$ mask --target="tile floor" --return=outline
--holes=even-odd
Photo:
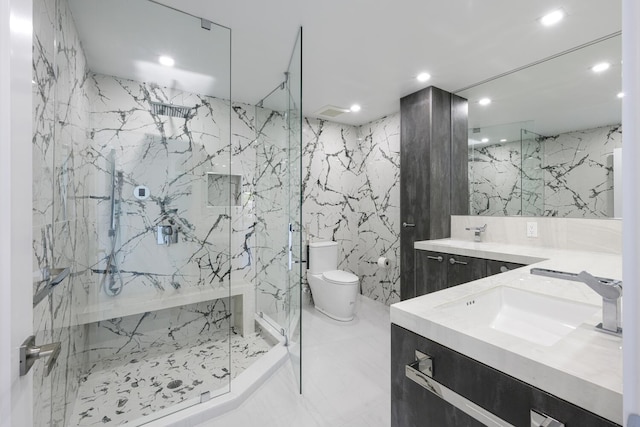
[[[134,421],[198,396],[203,392],[225,389],[232,377],[239,374],[270,349],[273,345],[264,338],[258,328],[258,334],[245,338],[235,333],[231,334],[220,332],[213,335],[211,340],[183,348],[161,351],[153,349],[132,354],[102,360],[94,366],[81,382],[70,425],[76,426],[109,425],[118,425]],[[231,351],[231,370],[229,363],[229,351]]]
[[[390,423],[390,340],[389,307],[362,296],[358,302],[356,319],[349,323],[337,322],[316,311],[311,307],[305,307],[303,314],[303,392],[302,396],[297,393],[297,382],[291,365],[286,363],[238,408],[200,425],[202,427],[290,427],[388,427]]]

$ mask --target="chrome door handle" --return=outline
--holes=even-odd
[[[427,256],[428,259],[435,260],[439,262],[442,262],[443,261],[443,257],[441,256]]]
[[[50,269],[46,269],[46,276],[47,276],[45,280],[47,283],[41,290],[34,295],[33,300],[33,305],[34,307],[51,293],[55,287],[59,284],[68,276],[70,272],[70,268],[68,267],[48,270]]]
[[[454,258],[452,256],[449,260],[449,262],[451,265],[458,264],[463,265],[467,265],[467,262],[458,261]]]
[[[29,336],[24,342],[20,348],[20,376],[23,376],[27,374],[37,359],[47,357],[49,358],[46,365],[45,376],[48,376],[56,362],[61,350],[61,343],[59,342],[37,346],[35,343],[35,336]]]
[[[403,222],[402,225],[404,228],[411,227],[415,227],[415,225],[416,224],[412,223]]]
[[[289,224],[288,231],[288,270],[290,271],[292,270],[293,260],[293,226],[290,222]]]

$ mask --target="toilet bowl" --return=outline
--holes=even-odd
[[[349,272],[337,270],[337,242],[314,242],[309,245],[309,268],[307,275],[315,308],[322,313],[336,320],[343,321],[351,321],[354,317],[356,300],[359,286],[359,280],[357,276]]]

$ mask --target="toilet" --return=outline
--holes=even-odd
[[[337,269],[338,251],[338,243],[331,241],[309,243],[309,251],[307,277],[310,286],[315,308],[324,314],[336,320],[343,321],[351,321],[354,317],[356,297],[357,297],[359,280],[357,276],[351,273]]]

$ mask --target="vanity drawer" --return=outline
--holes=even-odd
[[[526,266],[523,264],[513,263],[501,261],[493,260],[486,260],[486,275],[489,276],[502,273],[511,270]]]
[[[531,425],[530,413],[532,409],[548,415],[564,423],[565,427],[612,427],[616,424],[586,410],[565,401],[430,340],[413,333],[392,323],[391,336],[391,357],[392,427],[432,426],[445,427],[472,427],[484,425],[413,381],[406,377],[405,366],[415,361],[415,350],[430,355],[433,359],[433,379],[444,386],[514,426],[527,427]]]

